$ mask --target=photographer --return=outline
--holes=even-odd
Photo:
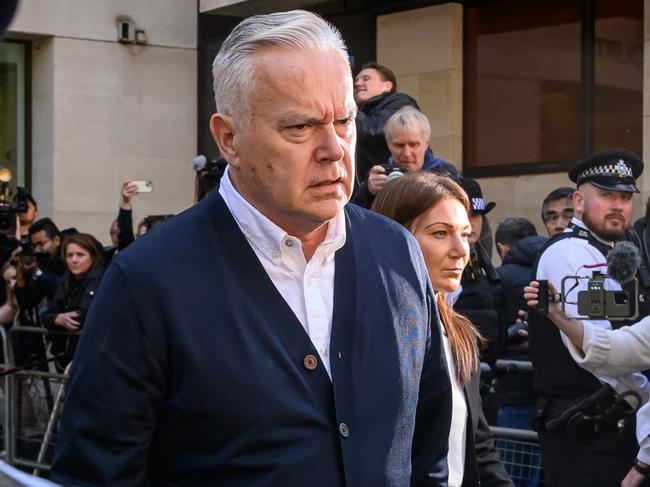
[[[576,363],[567,349],[568,340],[547,318],[536,313],[529,313],[529,335],[533,364],[534,382],[539,398],[535,423],[538,430],[546,479],[550,484],[560,486],[589,485],[618,485],[628,472],[637,452],[634,419],[620,410],[615,394],[638,395],[631,407],[648,400],[650,389],[647,379],[639,373],[614,377],[589,372]],[[635,179],[643,172],[643,162],[634,154],[624,149],[608,149],[578,162],[569,172],[569,178],[578,185],[573,197],[575,215],[567,229],[552,238],[542,251],[533,273],[534,278],[547,280],[556,289],[560,289],[564,277],[584,275],[585,270],[604,262],[615,241],[623,239],[631,223],[633,193],[638,192]],[[614,325],[607,320],[588,320],[592,327],[609,331]],[[578,316],[577,304],[573,298],[565,304],[568,315]],[[572,297],[587,286],[585,280],[578,280],[570,292]],[[650,451],[641,449],[637,462],[650,463]],[[645,431],[650,425],[640,416],[637,431]],[[608,281],[607,289],[621,289]]]
[[[51,299],[65,270],[63,263],[59,256],[59,249],[61,241],[60,233],[56,225],[48,218],[44,218],[37,221],[30,227],[29,236],[31,244],[24,243],[14,251],[14,260],[17,260],[17,272],[15,292],[17,301],[21,311],[35,308],[46,298]],[[31,326],[38,326],[32,320],[28,320]]]
[[[25,207],[25,211],[22,211],[17,214],[17,239],[29,236],[29,231],[37,216],[38,206],[35,200],[29,192],[19,187],[17,194],[12,198],[17,205]]]
[[[394,113],[388,120],[384,128],[385,137],[391,156],[385,164],[373,166],[370,170],[367,181],[359,186],[352,198],[352,202],[365,208],[370,208],[377,194],[387,182],[390,173],[397,172],[401,174],[423,170],[447,174],[457,179],[459,175],[457,169],[453,165],[435,157],[429,148],[430,130],[430,125],[426,116],[415,108],[407,106]]]
[[[104,253],[101,245],[92,235],[79,233],[65,239],[62,248],[62,253],[67,271],[42,317],[43,324],[50,329],[66,330],[72,332],[80,331],[93,298],[101,281],[104,271]],[[51,353],[55,355],[64,354],[54,362],[60,373],[71,360],[79,338],[78,335],[56,335],[51,338],[52,344]]]

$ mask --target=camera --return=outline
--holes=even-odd
[[[561,292],[549,299],[548,290],[548,281],[539,279],[539,298],[538,313],[545,315],[548,311],[548,301],[561,303],[564,315],[570,318],[579,319],[610,320],[635,320],[639,314],[639,297],[638,280],[634,278],[628,282],[633,289],[609,290],[605,289],[605,281],[612,276],[595,271],[592,276],[567,276],[562,279],[561,286]],[[566,310],[566,304],[577,305],[578,316],[570,316]],[[573,301],[575,294],[573,290],[580,285],[580,281],[586,281],[586,290],[577,291],[577,301]]]
[[[380,166],[384,169],[384,173],[388,176],[388,181],[406,174],[407,172],[406,170],[396,165],[390,164],[383,164]]]
[[[11,201],[8,198],[9,194],[9,190],[6,186],[0,195],[0,233],[13,239],[16,229],[16,215],[28,211],[29,196],[27,192],[24,188],[18,187],[16,193]],[[6,185],[6,182],[2,182]]]
[[[19,256],[19,263],[25,266],[28,266],[36,262],[40,263],[47,262],[49,258],[49,254],[46,252],[34,252],[29,237],[22,237],[18,243],[21,249]]]
[[[579,291],[577,303],[578,313],[591,319],[607,319],[612,320],[635,319],[638,317],[638,281],[634,278],[634,292],[631,293],[625,290],[605,290],[605,279],[610,276],[596,272],[595,271],[592,277],[588,278],[586,291]],[[563,292],[564,294],[565,280],[571,280],[571,277],[567,277],[562,281]]]

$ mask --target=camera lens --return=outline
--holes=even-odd
[[[627,304],[628,302],[628,296],[626,292],[624,291],[619,291],[615,293],[614,298],[614,302],[617,304]]]

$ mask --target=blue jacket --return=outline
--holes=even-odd
[[[264,270],[217,191],[197,205],[148,233],[115,257],[90,310],[71,372],[53,466],[53,479],[64,485],[265,486],[446,486],[446,455],[451,413],[451,396],[439,326],[430,322],[433,303],[425,266],[415,239],[394,222],[349,204],[346,208],[347,241],[337,253],[331,345],[331,382],[309,337]]]

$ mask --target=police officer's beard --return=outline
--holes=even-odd
[[[603,220],[602,223],[597,223],[592,219],[590,217],[590,212],[586,210],[582,213],[582,221],[592,233],[604,240],[610,242],[621,240],[625,237],[625,233],[626,223],[624,218],[621,214],[623,221],[623,225],[618,228],[607,228],[605,226],[607,219]]]

